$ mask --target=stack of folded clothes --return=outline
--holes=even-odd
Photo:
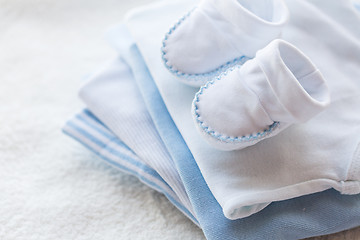
[[[131,11],[124,22],[109,32],[108,39],[119,54],[118,58],[94,75],[80,91],[80,96],[87,108],[67,122],[63,129],[65,133],[82,143],[106,161],[125,172],[136,176],[147,185],[162,193],[184,214],[202,229],[207,239],[296,239],[333,233],[360,225],[360,16],[358,3],[348,0],[205,0],[199,2],[191,0],[163,1]]]

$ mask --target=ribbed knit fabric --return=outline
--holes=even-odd
[[[179,198],[182,204],[193,214],[192,208],[178,173],[175,168],[173,162],[154,126],[151,118],[146,109],[141,96],[137,89],[131,70],[123,59],[117,58],[108,66],[93,76],[89,81],[80,91],[80,97],[92,112],[128,146],[147,164],[158,172],[161,177],[166,181]]]

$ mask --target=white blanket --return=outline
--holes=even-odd
[[[102,37],[108,26],[120,22],[124,13],[131,7],[150,2],[152,0],[106,0],[102,1],[88,0],[0,0],[0,171],[0,240],[27,239],[110,239],[204,239],[200,229],[188,220],[162,196],[141,183],[133,177],[127,176],[108,166],[89,151],[61,133],[61,128],[66,119],[83,107],[77,97],[77,93],[87,74],[97,69],[99,65],[115,56],[115,51],[111,50]],[[322,239],[356,239],[360,234],[359,228]]]

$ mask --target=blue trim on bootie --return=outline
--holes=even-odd
[[[166,46],[166,42],[171,34],[176,30],[179,25],[183,22],[195,11],[197,7],[195,7],[178,20],[170,30],[166,33],[164,38],[162,42],[162,46],[161,50],[162,54],[162,59],[165,66],[171,73],[178,77],[188,79],[186,80],[194,82],[197,81],[205,81],[205,82],[212,78],[217,76],[228,69],[232,67],[240,64],[241,65],[251,58],[244,56],[239,57],[227,62],[214,70],[210,72],[198,74],[191,74],[185,73],[175,69],[173,66],[168,64],[168,60],[169,61],[166,57],[166,53],[164,49]]]
[[[217,132],[213,130],[202,121],[200,119],[201,115],[197,112],[199,108],[197,104],[200,100],[199,99],[200,95],[202,95],[204,91],[205,90],[215,83],[215,81],[219,81],[220,80],[231,72],[241,67],[238,65],[229,69],[225,72],[221,74],[213,80],[209,81],[203,86],[200,89],[195,95],[195,97],[193,101],[194,112],[196,117],[196,121],[203,130],[205,132],[211,136],[223,142],[234,143],[244,142],[248,142],[258,140],[262,140],[276,129],[279,127],[280,123],[275,121],[266,129],[262,131],[255,134],[251,134],[248,136],[241,136],[233,137],[222,134]]]

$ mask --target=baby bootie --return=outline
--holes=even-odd
[[[166,67],[182,81],[187,84],[194,86],[200,86],[230,67],[243,63],[250,58],[254,57],[257,50],[261,49],[274,39],[279,37],[283,26],[288,20],[288,9],[282,0],[202,0],[198,7],[181,18],[169,31],[164,37],[162,49],[162,58]]]
[[[246,62],[243,66],[235,66],[200,88],[193,101],[192,112],[197,127],[206,140],[215,148],[223,150],[230,150],[241,149],[254,144],[264,139],[274,136],[292,124],[305,122],[323,110],[330,102],[329,90],[321,73],[307,57],[294,46],[280,39],[273,41],[263,49],[258,51],[255,58]]]

